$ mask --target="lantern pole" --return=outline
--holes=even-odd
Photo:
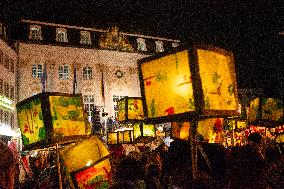
[[[192,178],[195,179],[197,178],[197,149],[196,138],[197,128],[197,124],[198,124],[196,120],[195,119],[191,121],[190,133],[191,133],[190,137],[188,138],[190,138],[191,154],[192,171]]]
[[[60,158],[59,149],[59,145],[60,144],[56,143],[56,147],[57,157],[57,161],[58,171],[59,185],[59,189],[60,189],[64,188],[62,186],[62,180],[61,169]]]

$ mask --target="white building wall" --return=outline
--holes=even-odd
[[[6,42],[1,39],[0,40],[0,49],[3,53],[2,62],[0,65],[0,79],[2,79],[3,83],[3,94],[0,94],[0,108],[1,112],[0,113],[3,115],[0,115],[0,134],[1,134],[5,135],[7,130],[15,130],[17,127],[16,105],[17,101],[17,89],[16,82],[17,62],[17,55],[14,49],[11,48]],[[4,93],[4,83],[8,83],[9,87],[9,91],[12,87],[14,88],[14,99],[11,99],[11,91],[10,91],[9,92],[9,96],[5,96]],[[13,65],[9,63],[9,69],[7,69],[4,65],[4,56],[8,57],[8,59],[13,61],[14,71],[13,73],[11,70],[11,66]],[[11,108],[7,108],[3,103],[3,99],[4,97],[12,102],[10,103]],[[7,123],[4,119],[4,112],[7,113],[8,111],[9,120]],[[13,122],[12,124],[11,117],[12,115],[13,117]]]
[[[47,68],[47,82],[46,86],[47,92],[52,92],[73,93],[73,72],[74,64],[76,64],[77,72],[77,88],[76,93],[89,94],[93,94],[95,97],[95,103],[99,106],[105,106],[105,111],[109,113],[109,116],[114,116],[113,103],[113,95],[126,96],[132,96],[137,97],[141,96],[138,72],[137,61],[142,58],[146,57],[148,55],[137,53],[122,52],[116,51],[81,48],[57,46],[53,45],[45,45],[25,43],[20,42],[18,47],[19,65],[18,71],[19,79],[19,102],[35,94],[42,92],[42,85],[40,79],[36,78],[32,78],[32,64],[46,64]],[[69,80],[60,80],[58,77],[58,66],[61,64],[68,64],[71,69],[69,71]],[[93,79],[89,80],[83,80],[83,67],[87,66],[87,65],[93,68]],[[102,74],[103,78],[105,95],[105,103],[103,102],[102,87]],[[124,74],[120,79],[115,74],[118,69]]]

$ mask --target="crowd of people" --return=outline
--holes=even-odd
[[[178,140],[174,140],[168,148],[165,144],[161,144],[158,148],[152,151],[146,150],[140,152],[134,151],[125,155],[122,153],[113,172],[113,179],[114,183],[111,188],[115,189],[130,188],[156,189],[169,188],[176,188],[180,189],[195,188],[204,188],[208,189],[212,188],[237,189],[255,189],[284,188],[284,161],[281,147],[276,143],[269,141],[265,141],[259,133],[254,133],[249,136],[247,145],[243,146],[237,146],[230,149],[226,149],[220,144],[198,143],[198,162],[198,170],[196,178],[192,177],[190,145],[188,141]]]
[[[112,182],[111,189],[171,189],[204,188],[208,189],[212,188],[235,189],[257,189],[284,188],[284,164],[283,147],[276,143],[266,140],[258,133],[249,134],[248,140],[248,144],[244,146],[237,146],[227,149],[221,145],[201,142],[197,143],[197,172],[194,178],[192,174],[191,147],[189,141],[175,139],[168,148],[163,142],[155,150],[148,147],[139,150],[134,143],[134,148],[130,148],[126,151],[118,146],[111,151],[110,158],[112,165]],[[10,189],[15,188],[20,188],[17,182],[17,164],[11,151],[4,143],[0,142],[0,188]]]

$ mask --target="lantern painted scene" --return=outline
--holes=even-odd
[[[139,60],[140,79],[141,91],[144,108],[144,113],[149,121],[158,122],[162,122],[167,120],[174,121],[188,120],[194,116],[205,116],[210,117],[215,116],[227,116],[238,115],[238,105],[236,79],[233,57],[232,53],[221,49],[209,46],[194,46],[194,48],[181,50],[172,54],[149,57]]]
[[[224,132],[223,128],[224,124],[224,119],[222,118],[210,118],[206,119],[198,121],[197,132],[197,134],[203,136],[203,140],[208,142],[211,143],[223,143],[224,141]]]
[[[137,123],[133,125],[134,140],[138,138],[139,137],[155,137],[155,126],[153,124]]]
[[[75,188],[109,188],[111,181],[111,166],[108,157],[110,153],[106,147],[103,143],[99,138],[95,136],[91,136],[89,139],[85,139],[69,145],[62,149],[60,152],[65,171]]]
[[[249,124],[261,124],[264,126],[272,126],[283,125],[283,116],[284,106],[282,101],[278,99],[274,98],[268,98],[260,97],[252,100],[250,103],[249,111],[248,116],[248,120]]]
[[[123,122],[135,121],[139,121],[144,119],[143,109],[142,102],[142,98],[140,97],[126,97],[122,99],[121,99],[117,102],[118,108],[118,121]]]
[[[17,109],[18,121],[21,132],[23,144],[24,149],[39,148],[59,142],[87,136],[90,132],[90,130],[86,124],[86,120],[84,114],[83,105],[81,95],[74,95],[59,93],[41,93],[25,100],[20,102],[16,105]]]

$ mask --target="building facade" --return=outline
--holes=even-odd
[[[16,51],[9,46],[7,40],[8,42],[5,24],[2,21],[0,24],[0,137],[8,136],[12,136],[17,127],[16,120],[16,110],[15,106],[17,101],[16,95],[17,93],[16,76],[17,70],[16,66],[17,62],[17,55]]]
[[[94,107],[100,107],[100,112],[107,112],[109,116],[115,117],[117,113],[116,101],[125,96],[136,97],[141,96],[137,62],[140,59],[153,54],[172,50],[179,46],[180,41],[177,40],[155,37],[119,32],[118,27],[113,27],[108,30],[103,30],[58,24],[41,22],[28,20],[21,20],[20,25],[22,37],[17,41],[18,67],[18,91],[19,89],[18,101],[21,101],[36,94],[43,92],[80,93],[82,94],[86,112],[87,111],[90,115]]]

